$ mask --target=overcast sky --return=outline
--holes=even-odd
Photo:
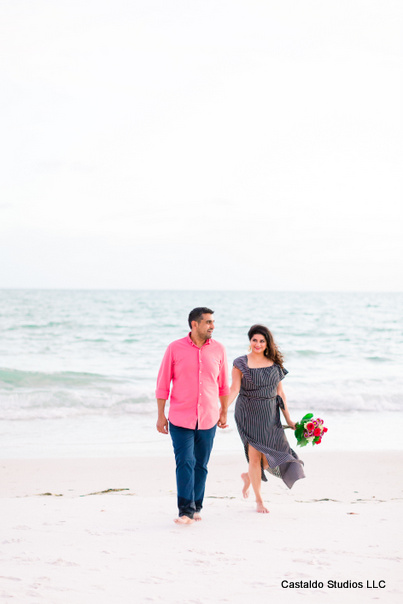
[[[0,0],[1,88],[0,287],[329,290],[403,290],[402,199],[402,55],[403,3],[399,0],[26,0]]]

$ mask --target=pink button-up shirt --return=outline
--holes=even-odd
[[[197,428],[202,429],[211,429],[217,422],[219,418],[218,396],[229,395],[228,378],[228,367],[225,349],[223,345],[212,339],[207,340],[201,348],[197,347],[191,339],[190,334],[184,338],[172,342],[168,347],[162,361],[157,380],[156,397],[160,399],[168,400],[171,389],[169,416],[169,421],[176,426],[193,429]]]

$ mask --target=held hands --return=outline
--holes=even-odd
[[[157,423],[156,424],[157,431],[163,434],[168,434],[168,423],[167,419],[164,414],[164,416],[158,417]]]
[[[227,420],[227,411],[220,410],[220,416],[217,424],[219,428],[224,429],[228,427]]]

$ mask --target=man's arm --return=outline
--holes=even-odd
[[[171,378],[172,380],[172,353],[170,345],[166,351],[161,364],[157,380],[156,394],[158,409],[158,417],[156,425],[158,431],[164,434],[168,434],[168,422],[165,413],[165,408],[166,402],[169,397]]]
[[[221,405],[220,412],[220,416],[217,424],[220,428],[224,429],[224,428],[228,427],[227,420],[227,412],[229,404],[228,403],[229,399],[229,395],[225,395],[223,396],[219,396],[220,403]]]
[[[229,397],[228,374],[228,367],[226,353],[224,348],[222,354],[222,362],[220,370],[218,377],[219,397],[220,402],[221,406],[220,411],[220,416],[217,424],[219,428],[224,428],[228,427],[227,423],[227,412],[229,404]]]
[[[168,421],[165,415],[165,408],[166,400],[164,399],[157,399],[158,411],[158,417],[156,425],[157,429],[159,432],[164,434],[168,434]]]

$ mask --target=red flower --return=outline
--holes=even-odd
[[[317,438],[319,439],[315,440],[315,444],[320,444],[321,442],[321,438]]]
[[[308,431],[312,431],[314,429],[314,425],[313,422],[308,422],[310,423],[306,424],[306,428]]]
[[[325,434],[328,430],[326,427],[323,427],[323,431]]]
[[[317,437],[321,435],[321,431],[319,427],[317,427],[314,431],[314,436]]]

